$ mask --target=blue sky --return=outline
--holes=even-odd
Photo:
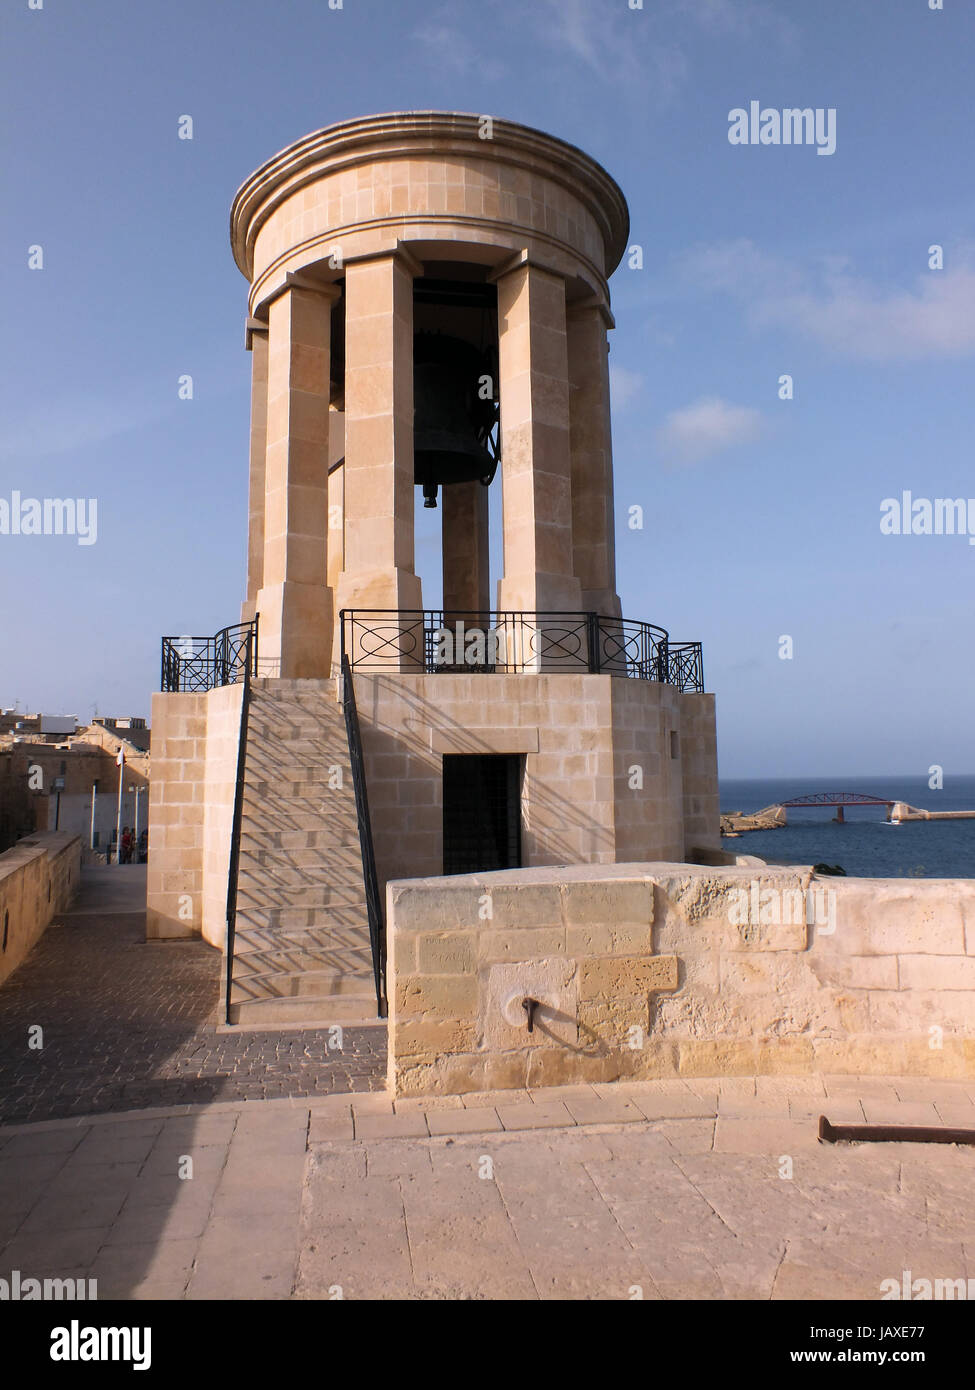
[[[51,712],[148,714],[161,633],[209,633],[237,619],[244,581],[249,364],[243,345],[246,286],[230,256],[227,213],[238,183],[276,151],[313,129],[369,111],[450,108],[531,123],[583,147],[605,165],[626,192],[643,269],[622,265],[611,281],[617,328],[612,337],[619,585],[625,612],[703,641],[708,688],[718,694],[720,771],[726,776],[914,773],[975,771],[972,721],[974,548],[964,536],[881,535],[879,506],[885,497],[974,497],[975,195],[971,158],[973,5],[955,0],[932,12],[926,0],[646,0],[642,11],[623,0],[348,0],[339,11],[323,0],[43,0],[3,0],[0,12],[0,258],[5,315],[0,382],[0,495],[98,498],[98,544],[80,547],[71,537],[0,536],[0,704]],[[836,108],[836,150],[728,143],[729,112],[755,99],[768,108]],[[177,400],[178,377],[193,374],[194,400]],[[944,246],[944,270],[928,269],[929,245]],[[43,246],[44,270],[28,270],[29,246]],[[194,140],[176,138],[182,114],[193,116]],[[778,399],[781,375],[794,377],[794,400]],[[644,508],[643,530],[626,527],[632,505]],[[781,636],[793,638],[793,659],[779,659]]]

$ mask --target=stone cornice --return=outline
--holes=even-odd
[[[600,228],[606,248],[606,277],[613,273],[625,250],[630,226],[627,205],[619,186],[595,160],[578,148],[541,131],[512,122],[492,118],[493,132],[491,140],[478,138],[484,117],[463,113],[418,111],[371,116],[342,122],[305,136],[266,162],[242,184],[233,201],[230,220],[231,245],[237,266],[249,281],[253,276],[253,244],[262,223],[281,201],[322,174],[384,159],[432,156],[490,157],[492,147],[505,165],[533,170],[560,183],[584,204]]]

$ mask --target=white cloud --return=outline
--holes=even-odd
[[[854,274],[847,257],[823,257],[808,268],[762,251],[752,242],[746,239],[694,249],[679,261],[681,273],[690,283],[728,293],[741,302],[752,326],[794,329],[842,355],[870,360],[885,361],[963,356],[975,351],[975,260],[966,247],[948,254],[944,271],[921,271],[907,287],[886,288]]]
[[[695,463],[727,448],[754,441],[762,434],[763,422],[760,412],[747,407],[734,405],[718,397],[704,397],[688,406],[670,413],[657,433],[657,443],[666,458],[675,463]]]
[[[668,102],[685,81],[689,70],[687,59],[668,29],[662,34],[658,27],[658,17],[646,11],[634,11],[615,0],[543,0],[542,8],[535,13],[535,29],[542,42],[580,62],[599,78],[621,92],[652,98],[659,103]]]
[[[506,68],[482,43],[476,43],[453,20],[456,9],[448,6],[437,11],[423,24],[413,32],[413,37],[425,51],[427,56],[439,71],[459,75],[477,74],[487,80],[496,81],[505,76]],[[483,37],[482,33],[475,31],[479,39]]]
[[[615,408],[621,409],[638,396],[643,387],[644,381],[643,375],[621,366],[611,363],[609,369],[611,399]]]

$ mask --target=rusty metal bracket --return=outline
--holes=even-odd
[[[530,1034],[534,1031],[534,1017],[535,1011],[540,1005],[540,1001],[530,997],[525,997],[522,1001],[522,1006],[525,1010],[527,1014],[527,1029]]]
[[[819,1116],[818,1138],[821,1143],[854,1142],[909,1142],[955,1144],[975,1146],[975,1129],[965,1129],[941,1127],[914,1127],[891,1125],[832,1125],[825,1116]]]

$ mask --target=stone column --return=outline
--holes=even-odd
[[[421,271],[417,262],[402,249],[346,261],[345,425],[345,559],[339,586],[338,608],[364,610],[421,610],[421,583],[414,571],[413,369],[413,277]],[[371,664],[411,669],[423,658],[422,631],[403,630],[397,619],[388,614],[371,622],[383,626],[389,641],[370,639]],[[356,637],[350,653],[358,659],[361,651]]]
[[[573,550],[574,572],[581,583],[583,608],[605,616],[619,617],[622,609],[616,592],[614,503],[607,328],[614,324],[607,308],[594,298],[568,310],[568,348]]]
[[[441,490],[443,577],[443,608],[446,612],[471,612],[483,614],[490,610],[488,527],[488,489],[478,481],[445,485]]]
[[[582,611],[581,586],[573,571],[572,517],[565,283],[561,276],[524,260],[498,274],[500,408],[501,414],[503,532],[503,575],[498,588],[498,609],[534,612]],[[580,618],[572,632],[564,625],[520,623],[504,633],[508,663],[523,669],[587,668],[586,630]]]
[[[498,276],[504,563],[504,575],[499,584],[499,608],[534,610],[579,610],[582,589],[573,572],[569,410],[565,285],[561,277],[527,261]]]
[[[339,293],[330,287],[291,277],[287,288],[270,304],[269,321],[264,555],[262,585],[256,600],[260,616],[259,655],[261,672],[288,678],[324,678],[331,674],[333,595],[326,582],[328,518],[328,449],[330,378],[330,306]]]
[[[265,483],[267,432],[268,330],[267,324],[252,318],[247,321],[246,344],[252,355],[249,491],[249,519],[246,597],[241,610],[241,622],[250,621],[255,616],[257,595],[262,585],[263,573]]]

